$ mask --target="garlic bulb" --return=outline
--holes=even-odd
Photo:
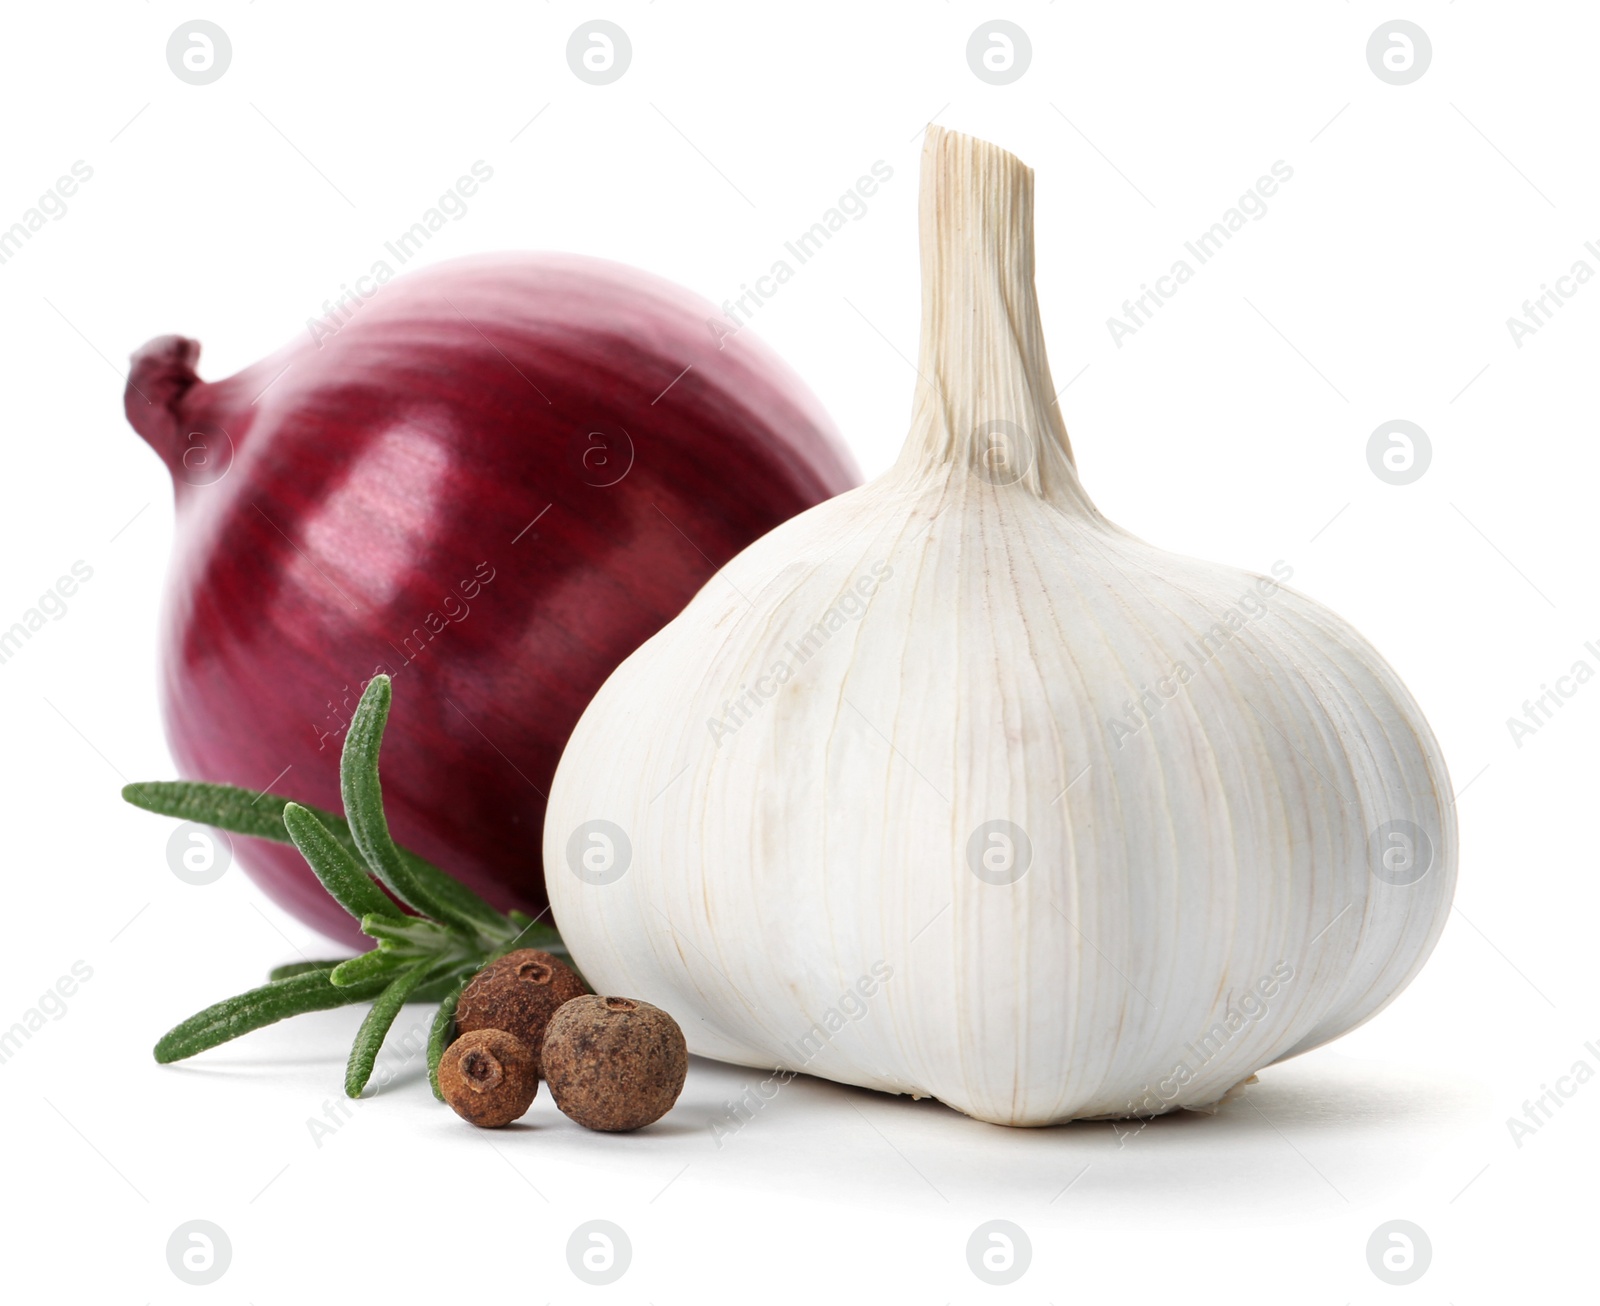
[[[1033,285],[1031,171],[995,146],[930,127],[921,189],[923,323],[912,429],[889,474],[802,513],[746,549],[608,679],[571,736],[551,792],[544,847],[549,895],[572,955],[598,990],[642,997],[674,1014],[698,1055],[939,1100],[985,1121],[1024,1126],[1208,1106],[1263,1066],[1322,1044],[1374,1015],[1415,975],[1441,933],[1455,881],[1456,828],[1444,760],[1414,700],[1380,657],[1347,623],[1271,578],[1163,553],[1105,521],[1080,486],[1049,374]]]

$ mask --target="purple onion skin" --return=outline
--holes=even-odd
[[[366,681],[380,670],[394,677],[394,703],[380,768],[394,838],[454,874],[502,909],[546,910],[540,846],[546,794],[564,744],[590,698],[618,663],[675,615],[724,562],[780,522],[860,482],[858,471],[821,406],[794,373],[746,331],[717,339],[708,325],[718,312],[683,289],[625,266],[576,256],[517,253],[457,260],[398,278],[315,342],[309,330],[276,354],[222,382],[197,379],[198,343],[168,335],[135,354],[125,401],[128,419],[173,472],[177,526],[162,625],[162,700],[169,744],[184,777],[263,789],[339,811],[338,760],[344,727]],[[353,944],[360,936],[292,847],[236,837],[236,857],[275,902],[328,937]]]

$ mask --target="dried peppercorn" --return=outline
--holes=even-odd
[[[455,1040],[444,1053],[438,1067],[438,1085],[448,1105],[471,1124],[486,1128],[502,1127],[525,1114],[537,1094],[539,1079],[532,1052],[522,1040],[500,1029],[470,1031]]]
[[[594,1130],[625,1131],[643,1127],[662,1117],[675,1103],[685,1082],[688,1054],[683,1032],[669,1013],[640,1000],[587,994],[565,1003],[549,1021],[541,1054],[544,1075],[559,1110],[580,1124]]]
[[[526,948],[506,954],[482,969],[462,992],[454,1015],[458,1034],[484,1029],[501,1029],[523,1041],[533,1053],[536,1075],[539,1071],[540,1050],[549,1019],[565,1002],[585,994],[585,985],[573,969],[548,952]]]

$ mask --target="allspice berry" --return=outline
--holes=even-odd
[[[548,1020],[565,1002],[585,994],[584,984],[572,968],[548,952],[526,949],[510,952],[482,969],[462,992],[454,1017],[458,1034],[487,1029],[502,1029],[522,1040],[533,1051],[536,1075],[539,1071],[540,1052]]]
[[[675,1103],[686,1079],[688,1054],[682,1029],[667,1012],[640,1000],[587,994],[565,1003],[548,1022],[541,1057],[544,1075],[558,1108],[577,1123],[594,1130],[623,1131],[641,1128],[661,1118]]]
[[[539,1079],[533,1054],[523,1041],[501,1029],[476,1030],[458,1037],[445,1051],[438,1066],[438,1084],[447,1103],[463,1118],[477,1126],[487,1128],[502,1127],[525,1114],[537,1094]]]

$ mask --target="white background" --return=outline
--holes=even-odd
[[[7,853],[0,1028],[81,959],[94,976],[0,1071],[5,1187],[0,1288],[8,1299],[323,1302],[371,1288],[406,1300],[701,1302],[706,1300],[1497,1302],[1594,1293],[1591,1239],[1600,1082],[1589,1083],[1519,1148],[1505,1122],[1581,1059],[1600,1071],[1594,964],[1596,682],[1519,749],[1505,722],[1600,639],[1593,538],[1600,285],[1589,283],[1518,349],[1505,322],[1600,239],[1592,6],[1416,2],[1399,11],[1432,37],[1432,65],[1408,87],[1381,82],[1364,52],[1389,3],[885,5],[344,5],[8,5],[0,45],[0,226],[9,225],[80,158],[94,177],[0,272],[0,626],[9,626],[77,559],[95,575],[0,672]],[[157,604],[172,537],[168,473],[121,419],[122,360],[149,336],[178,330],[204,341],[203,375],[226,376],[289,339],[477,159],[495,174],[425,259],[517,246],[575,249],[639,264],[722,302],[881,158],[894,180],[761,311],[757,329],[813,384],[871,475],[892,459],[908,418],[917,325],[915,177],[920,127],[929,119],[1003,143],[1037,170],[1038,281],[1057,384],[1085,484],[1112,519],[1162,546],[1259,570],[1286,559],[1297,587],[1351,618],[1398,668],[1428,713],[1462,792],[1458,907],[1432,961],[1404,997],[1365,1029],[1283,1067],[1215,1118],[1182,1115],[1122,1139],[1105,1123],[1012,1132],[919,1104],[800,1079],[720,1149],[706,1124],[751,1076],[697,1061],[677,1111],[641,1136],[587,1135],[541,1099],[518,1131],[476,1134],[432,1102],[417,1058],[318,1144],[306,1122],[336,1101],[355,1011],[298,1019],[172,1069],[154,1066],[148,1048],[172,1022],[320,943],[233,872],[208,888],[180,883],[164,860],[169,824],[120,804],[120,779],[172,775],[155,710]],[[1105,322],[1280,158],[1293,181],[1139,333],[1115,346]],[[1013,1220],[1031,1237],[1032,1266],[1013,1287],[986,1287],[967,1269],[966,1238],[988,1219]],[[568,34],[594,16],[627,29],[634,62],[612,86],[584,85],[565,64]],[[633,1263],[613,1287],[580,1284],[563,1250],[573,1228],[596,1217],[627,1230]],[[234,61],[212,86],[185,85],[164,60],[169,33],[198,16],[229,32]],[[968,35],[999,15],[1029,32],[1033,63],[1013,85],[985,85],[965,62]],[[196,1217],[228,1232],[233,1263],[213,1287],[183,1285],[167,1268],[168,1235]],[[1434,461],[1413,485],[1385,485],[1367,466],[1369,433],[1397,417],[1429,432]],[[1425,1229],[1433,1263],[1413,1286],[1390,1287],[1367,1267],[1367,1237],[1391,1218]]]

